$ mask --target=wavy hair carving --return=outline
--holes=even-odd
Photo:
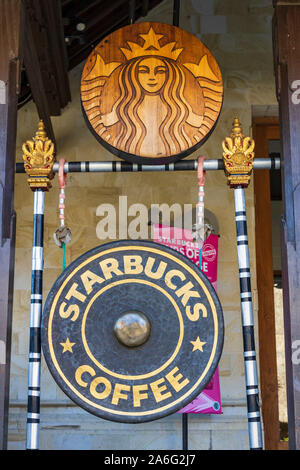
[[[164,84],[157,94],[159,94],[163,105],[166,111],[166,115],[161,123],[159,127],[159,135],[164,145],[166,155],[170,155],[173,153],[180,153],[192,145],[192,141],[185,131],[184,126],[186,120],[189,115],[193,113],[192,108],[184,97],[185,79],[185,73],[178,64],[171,60],[164,58],[160,58],[166,68],[166,79]],[[143,58],[139,58],[128,62],[123,66],[119,74],[118,83],[119,83],[120,95],[117,100],[113,105],[112,112],[116,114],[121,127],[120,131],[113,143],[116,147],[122,148],[127,152],[133,154],[139,154],[141,146],[146,135],[147,131],[144,123],[138,114],[138,110],[146,94],[152,95],[144,90],[139,82],[138,73],[138,67]]]

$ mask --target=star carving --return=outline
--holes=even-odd
[[[196,351],[197,350],[201,351],[202,353],[203,351],[203,346],[207,343],[202,341],[201,341],[199,337],[199,335],[195,341],[190,341],[191,344],[192,342],[193,348],[192,352]]]
[[[143,38],[145,42],[143,47],[145,48],[143,49],[149,49],[147,48],[153,47],[156,49],[160,49],[159,40],[159,39],[163,37],[163,35],[155,33],[152,26],[147,34],[140,34],[140,38],[141,36]]]
[[[72,353],[73,353],[73,349],[72,351],[73,346],[77,343],[71,343],[68,337],[67,339],[64,343],[60,343],[60,344],[63,348],[63,349],[62,353],[66,353],[64,352],[68,351]]]

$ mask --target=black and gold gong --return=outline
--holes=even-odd
[[[42,328],[42,342],[45,359],[56,382],[73,401],[86,410],[100,417],[114,421],[136,423],[157,419],[180,410],[200,393],[211,379],[221,356],[224,332],[222,309],[215,291],[205,275],[191,262],[178,252],[152,242],[125,240],[102,245],[84,254],[72,263],[55,282],[47,298],[44,309]]]

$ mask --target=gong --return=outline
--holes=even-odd
[[[206,276],[191,262],[181,254],[169,248],[152,242],[123,240],[102,245],[82,255],[67,267],[50,290],[44,307],[42,323],[42,347],[47,364],[56,382],[69,397],[82,408],[99,417],[119,422],[135,423],[154,420],[178,411],[194,399],[210,381],[219,361],[222,349],[224,332],[222,309],[216,293]]]
[[[214,57],[204,44],[196,37],[180,28],[171,25],[154,22],[146,22],[129,25],[115,31],[100,42],[89,55],[83,70],[81,82],[81,100],[83,113],[89,128],[102,145],[117,156],[128,161],[143,164],[167,164],[186,157],[204,143],[214,129],[220,113],[223,99],[223,85],[220,70]]]

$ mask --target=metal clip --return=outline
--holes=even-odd
[[[56,244],[58,247],[62,247],[62,243],[67,244],[71,241],[71,232],[69,228],[64,226],[60,226],[53,235],[54,240]]]
[[[209,224],[200,225],[198,224],[194,224],[192,228],[192,236],[194,241],[198,241],[199,242],[201,246],[199,247],[201,248],[204,242],[209,236],[213,231],[213,226]]]

